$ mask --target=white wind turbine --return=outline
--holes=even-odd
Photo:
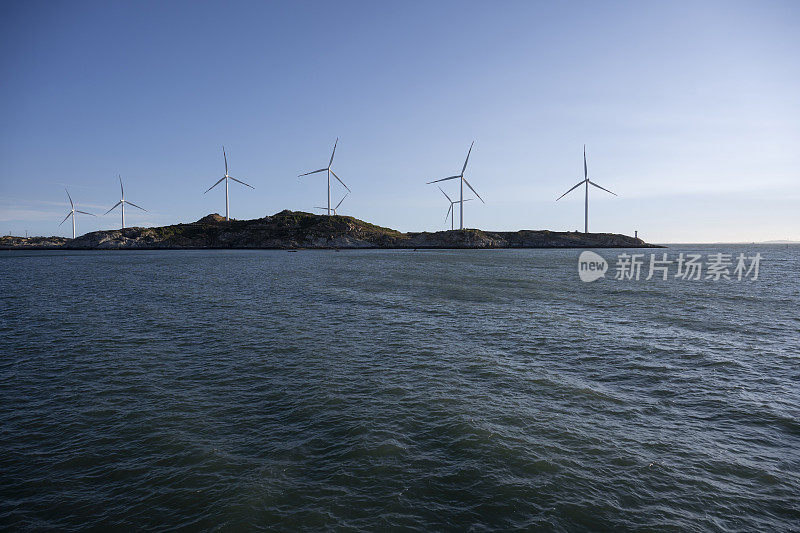
[[[348,192],[351,192],[349,188],[335,173],[331,168],[335,153],[336,147],[338,143],[338,137],[335,142],[329,164],[326,168],[321,169],[305,173],[298,176],[301,177],[317,173],[327,172],[327,205],[326,209],[329,216],[333,210],[331,207],[331,185],[330,178],[331,174],[343,185]]]
[[[337,215],[337,210],[344,200],[349,194],[350,193],[346,193],[345,195],[339,202],[332,210],[334,215]],[[326,210],[329,208],[323,207],[315,207],[315,209]]]
[[[63,224],[69,217],[72,217],[72,238],[75,239],[76,235],[76,223],[75,219],[76,217],[76,213],[87,214],[87,215],[96,216],[94,214],[79,210],[76,209],[69,193],[67,189],[65,188],[67,194],[71,205],[71,210],[58,226]]]
[[[586,159],[586,149],[584,144],[584,153],[583,157],[584,161],[584,179],[559,197],[556,201],[559,200],[581,185],[585,185],[585,233],[588,233],[588,187],[590,184],[613,195],[617,196],[615,193],[589,180],[588,175],[588,171]]]
[[[254,190],[254,187],[244,182],[233,177],[228,174],[228,167],[226,153],[223,145],[223,153],[225,165],[225,175],[217,181],[217,182],[204,192],[204,194],[208,192],[215,187],[224,180],[225,182],[226,203],[225,216],[226,221],[230,220],[229,219],[229,193],[228,180],[233,180]]]
[[[125,229],[125,204],[128,204],[132,206],[140,209],[144,211],[148,211],[147,210],[129,201],[125,200],[124,195],[124,189],[120,174],[119,178],[121,190],[121,200],[105,213],[104,215],[109,213],[114,210],[117,206],[121,206],[122,231]]]
[[[448,211],[445,217],[445,223],[448,216],[450,216],[451,220],[451,230],[455,229],[454,228],[454,205],[459,204],[463,202],[473,200],[472,198],[462,200],[454,201],[447,195],[441,187],[438,188],[444,195],[450,203]]]
[[[480,196],[464,177],[464,174],[472,148],[475,142],[473,141],[468,152],[465,162],[459,175],[457,175],[429,182],[426,183],[429,184],[455,179],[460,179],[460,200],[456,203],[460,203],[460,229],[463,229],[463,207],[464,203],[463,192],[463,185],[466,184],[479,199],[484,203],[485,203]]]

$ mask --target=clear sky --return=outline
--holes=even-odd
[[[587,144],[589,177],[620,196],[590,190],[590,231],[634,233],[652,242],[701,242],[800,239],[800,2],[531,2],[108,2],[4,1],[0,11],[0,234],[71,235],[70,222],[57,226],[69,208],[63,185],[67,185],[79,209],[101,214],[119,200],[118,173],[125,179],[126,197],[149,211],[126,210],[127,225],[159,225],[196,220],[211,212],[224,213],[224,187],[202,194],[224,173],[221,144],[227,147],[231,175],[255,186],[253,190],[231,183],[231,216],[253,219],[287,209],[310,211],[326,201],[325,175],[297,178],[297,174],[326,166],[334,140],[340,137],[334,169],[353,191],[339,212],[405,231],[445,229],[446,199],[427,181],[459,173],[471,141],[476,141],[465,176],[487,202],[466,203],[465,226],[498,230],[583,228],[583,193],[579,189],[557,203],[555,199],[582,178],[581,149]],[[119,227],[119,213],[78,219],[78,233]],[[455,180],[444,190],[457,194]]]

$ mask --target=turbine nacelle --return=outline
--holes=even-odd
[[[451,230],[454,229],[454,219],[453,221],[454,213],[454,204],[463,204],[463,202],[474,200],[471,198],[460,200],[452,200],[445,192],[441,187],[437,186],[444,196],[446,197],[449,202],[449,207],[445,217],[445,223],[448,216],[451,216]]]
[[[71,208],[66,216],[59,225],[60,227],[68,218],[72,217],[72,230],[73,235],[72,238],[75,239],[76,235],[76,213],[86,214],[87,215],[96,216],[94,214],[79,210],[76,209],[71,196],[65,186],[65,192],[67,193]]]
[[[588,168],[586,154],[586,145],[584,145],[583,159],[584,167],[584,179],[572,187],[556,199],[556,202],[583,184],[585,187],[585,233],[588,233],[588,193],[589,185],[591,185],[615,196],[619,196],[617,194],[595,183],[588,178]]]
[[[231,180],[251,188],[254,189],[254,187],[244,182],[229,175],[228,165],[226,153],[224,146],[222,146],[224,159],[225,173],[223,177],[222,177],[204,192],[204,195],[225,180],[226,198],[226,221],[230,220],[229,219],[229,207],[228,184],[228,180]]]
[[[332,209],[334,215],[337,215],[337,211],[345,199],[349,194],[350,193],[346,193],[344,197],[340,200],[338,204],[334,207]],[[315,209],[327,210],[328,208],[325,207],[315,206]]]
[[[470,147],[461,172],[459,175],[452,176],[428,182],[426,184],[432,184],[455,179],[459,179],[460,183],[460,201],[454,202],[445,194],[445,195],[451,202],[451,209],[454,203],[459,203],[460,205],[460,229],[463,229],[463,204],[466,201],[463,197],[463,185],[466,184],[473,193],[485,204],[485,202],[477,192],[465,178],[464,175],[472,149],[474,145],[474,140]],[[444,193],[440,186],[440,190]]]
[[[121,179],[121,175],[118,175],[119,180],[121,189],[121,199],[111,208],[103,215],[107,215],[117,207],[121,205],[121,210],[122,230],[126,229],[125,228],[125,216],[124,209],[126,204],[130,205],[144,211],[148,211],[140,206],[124,199],[124,190],[123,183]]]
[[[335,208],[330,208],[331,200],[330,202],[331,197],[330,176],[331,174],[348,192],[348,194],[352,192],[349,188],[338,176],[332,169],[332,164],[335,156],[335,152],[338,144],[338,138],[337,136],[329,162],[327,167],[301,174],[297,177],[301,177],[324,172],[328,174],[327,192],[328,196],[328,206],[321,209],[326,209],[329,216],[333,210],[335,215]]]

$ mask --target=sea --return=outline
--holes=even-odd
[[[16,531],[140,530],[287,531],[800,531],[800,245],[672,245],[658,250],[594,250],[608,265],[601,278],[587,283],[579,277],[579,250],[342,250],[0,251],[0,529]],[[701,278],[679,275],[690,256],[700,256]],[[668,267],[648,277],[655,259]]]

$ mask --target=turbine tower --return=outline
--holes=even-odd
[[[204,194],[208,192],[215,187],[224,180],[225,182],[226,205],[225,214],[226,212],[225,218],[227,222],[229,219],[229,189],[228,180],[232,180],[253,189],[255,188],[244,182],[233,177],[228,174],[228,167],[226,153],[223,145],[223,153],[225,165],[225,175],[217,181],[217,182],[204,192]]]
[[[337,215],[337,210],[344,200],[349,194],[350,193],[346,193],[345,195],[339,202],[332,210],[334,215]],[[315,209],[326,210],[329,208],[323,207],[315,207]]]
[[[305,173],[298,176],[301,177],[317,173],[327,172],[327,205],[326,209],[329,216],[333,210],[331,207],[331,182],[330,178],[331,174],[343,185],[348,192],[351,192],[349,188],[335,173],[331,168],[335,153],[336,147],[338,143],[338,137],[335,142],[329,164],[326,168],[321,169]]]
[[[455,179],[460,179],[460,200],[456,203],[460,203],[460,229],[463,230],[463,207],[464,203],[463,192],[463,185],[466,184],[479,199],[484,203],[485,203],[480,196],[464,177],[464,173],[467,166],[468,161],[474,142],[474,140],[470,147],[464,164],[461,173],[457,175],[429,182],[427,184],[435,183]]]
[[[470,198],[463,200],[454,201],[445,193],[441,187],[437,187],[447,199],[450,203],[448,211],[445,217],[445,223],[448,216],[450,216],[451,220],[451,230],[455,229],[454,228],[454,210],[453,206],[458,203],[459,204],[463,202],[472,200],[474,199]]]
[[[585,185],[585,233],[588,233],[588,187],[590,184],[613,195],[618,196],[611,191],[589,180],[588,175],[588,171],[586,159],[586,148],[584,144],[584,179],[559,197],[556,201],[559,200],[581,185]]]
[[[107,214],[114,210],[117,206],[121,206],[122,229],[124,232],[125,226],[125,214],[124,209],[126,203],[132,206],[140,209],[144,211],[148,211],[147,210],[129,201],[125,200],[124,195],[124,189],[120,174],[119,178],[121,190],[121,200],[104,214]]]
[[[76,235],[76,223],[75,221],[76,213],[87,214],[87,215],[96,216],[94,214],[79,210],[76,209],[69,193],[67,189],[65,188],[67,194],[71,205],[71,210],[58,226],[63,224],[69,217],[72,217],[72,238],[75,239]]]

